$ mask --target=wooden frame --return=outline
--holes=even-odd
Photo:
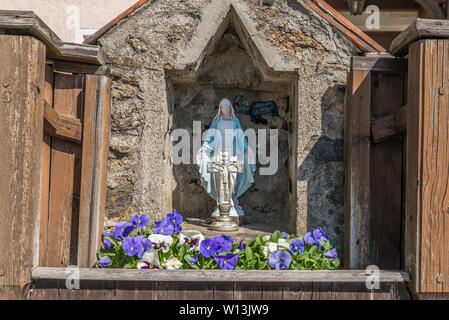
[[[383,269],[398,269],[402,267],[401,249],[402,245],[401,241],[403,208],[401,191],[403,182],[402,161],[402,139],[401,135],[404,130],[405,101],[407,60],[382,54],[363,57],[353,57],[347,84],[345,107],[345,231],[344,267],[354,269],[365,268],[369,265],[376,265]],[[379,228],[383,228],[383,234],[379,233]],[[385,185],[389,186],[388,191]]]
[[[407,273],[395,271],[380,271],[377,278],[378,284],[377,289],[367,289],[367,282],[371,283],[370,275],[360,270],[316,271],[268,270],[246,270],[242,271],[222,270],[149,270],[95,269],[35,268],[32,273],[33,289],[30,295],[30,299],[135,299],[191,300],[214,299],[224,300],[228,299],[237,300],[247,299],[294,300],[331,300],[349,299],[372,300],[411,299],[405,286],[409,278]],[[79,277],[79,290],[69,290],[66,285],[67,271],[71,273],[76,272]]]
[[[432,293],[434,298],[441,298],[445,293],[448,298],[449,288],[449,251],[446,246],[449,242],[448,189],[449,174],[448,170],[449,154],[449,143],[448,139],[449,131],[449,80],[449,40],[420,40],[411,45],[409,51],[410,64],[409,69],[409,97],[407,131],[407,175],[406,202],[406,226],[405,231],[406,269],[411,273],[412,279],[411,289],[417,297]]]
[[[107,76],[109,69],[102,65],[105,59],[99,46],[89,46],[62,42],[33,12],[9,11],[0,11],[0,52],[4,58],[0,76],[1,110],[8,110],[0,130],[4,135],[2,147],[4,151],[0,170],[5,178],[0,185],[4,198],[2,202],[14,207],[3,206],[0,213],[3,222],[0,234],[5,236],[0,245],[0,298],[23,298],[29,290],[30,272],[33,266],[67,266],[72,263],[87,267],[95,264],[95,250],[100,247],[106,196],[106,179],[111,99],[110,89],[111,81]],[[83,236],[82,241],[78,240],[79,235]]]
[[[203,282],[205,281],[216,282],[306,282],[360,283],[365,283],[369,278],[372,275],[363,270],[318,270],[314,271],[310,270],[282,270],[278,271],[274,270],[164,270],[111,269],[80,268],[79,271],[80,280],[113,281],[146,281],[169,282],[185,281],[188,282]],[[35,280],[63,280],[67,278],[66,268],[51,268],[39,267],[32,270],[32,278]],[[402,282],[406,282],[410,280],[408,273],[400,271],[388,271],[382,270],[377,274],[379,283]]]

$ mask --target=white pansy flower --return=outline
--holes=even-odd
[[[147,269],[157,268],[161,269],[161,266],[158,253],[154,250],[150,250],[146,252],[145,252],[142,258],[137,264],[137,268],[140,269],[144,268]]]
[[[270,240],[271,236],[269,235],[265,235],[267,236],[263,236],[262,238],[264,242],[266,242]]]
[[[271,242],[269,242],[267,243],[270,253],[277,251],[278,247],[277,243]]]
[[[266,259],[271,253],[277,251],[278,247],[277,243],[272,242],[268,242],[266,246],[262,246],[261,248],[263,253]]]
[[[151,242],[156,244],[157,247],[159,244],[159,247],[153,248],[157,250],[162,249],[163,252],[168,252],[169,249],[173,242],[173,238],[171,236],[158,234],[153,234],[148,237],[148,238]]]
[[[269,250],[267,246],[261,246],[261,249],[263,253],[265,258],[268,258],[268,250]]]
[[[194,251],[192,250],[198,251],[200,247],[201,243],[205,238],[203,234],[200,232],[196,230],[184,230],[186,231],[182,231],[179,235],[179,239],[178,246],[183,246],[186,242],[186,238],[190,241],[192,242],[188,244],[192,245],[191,246],[188,251]]]
[[[176,257],[172,256],[169,260],[165,261],[164,265],[166,269],[172,270],[175,269],[180,269],[182,266],[183,265]]]
[[[282,247],[288,249],[289,249],[290,245],[290,244],[287,240],[283,238],[279,238],[278,243],[277,241],[277,245],[278,247]]]

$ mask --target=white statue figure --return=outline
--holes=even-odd
[[[197,155],[197,161],[201,178],[201,182],[207,193],[211,197],[216,200],[217,190],[217,185],[215,179],[215,175],[207,171],[207,163],[211,161],[216,161],[219,149],[229,149],[231,154],[230,161],[243,161],[243,173],[231,173],[232,205],[230,212],[230,216],[240,225],[244,224],[244,212],[239,204],[238,199],[251,185],[254,181],[254,173],[256,169],[255,158],[254,154],[249,146],[240,123],[234,112],[231,102],[227,98],[220,101],[218,112],[214,118],[207,132],[203,143]],[[220,216],[218,208],[212,214],[212,218]]]

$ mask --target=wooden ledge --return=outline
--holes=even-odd
[[[99,46],[87,45],[63,42],[37,15],[32,11],[22,11],[0,10],[0,30],[6,30],[7,34],[29,35],[34,37],[43,42],[47,48],[47,59],[54,59],[101,65],[105,65],[105,57]]]
[[[165,282],[275,282],[273,283],[304,282],[365,283],[370,275],[363,270],[337,270],[313,271],[291,270],[280,271],[272,270],[164,270],[111,269],[80,268],[80,280],[97,281],[142,281]],[[37,267],[32,270],[32,280],[67,280],[68,274],[65,268]],[[402,271],[384,271],[380,271],[378,280],[382,283],[403,282],[409,281],[409,274]]]
[[[449,39],[449,20],[423,19],[418,18],[417,20],[413,22],[410,26],[395,38],[392,42],[390,48],[391,53],[396,56],[404,56],[408,54],[408,48],[410,44],[421,39]]]

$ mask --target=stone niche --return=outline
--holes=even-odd
[[[253,123],[248,115],[237,114],[244,129],[279,129],[279,168],[274,176],[260,176],[256,170],[255,183],[240,199],[249,221],[248,228],[260,232],[278,229],[302,234],[322,226],[330,237],[342,246],[344,225],[343,195],[344,173],[343,150],[344,96],[350,57],[358,50],[347,38],[318,15],[303,1],[276,1],[270,6],[261,5],[260,0],[174,0],[149,2],[105,33],[98,41],[107,55],[113,81],[112,88],[113,99],[108,177],[107,223],[139,213],[149,214],[152,221],[160,219],[176,208],[187,218],[207,218],[215,205],[201,187],[196,165],[174,165],[169,161],[173,144],[169,135],[175,128],[186,128],[192,133],[192,120],[201,121],[203,132],[216,113],[219,100],[224,97],[232,101],[239,94],[248,102],[274,100],[279,108],[279,117],[264,116],[267,124]]]
[[[263,116],[264,121],[252,121],[249,115],[236,112],[244,131],[250,128],[255,130],[264,129],[267,133],[266,150],[270,151],[269,129],[278,129],[278,169],[274,175],[260,175],[259,169],[261,165],[258,160],[255,176],[255,182],[249,190],[239,198],[240,204],[244,210],[249,224],[254,223],[276,226],[286,230],[292,214],[290,210],[291,182],[289,163],[292,136],[292,103],[294,99],[294,83],[286,78],[266,80],[261,70],[260,62],[247,50],[249,46],[240,25],[231,11],[228,18],[223,22],[222,31],[217,35],[214,47],[207,53],[198,67],[192,80],[187,82],[182,76],[183,72],[174,72],[177,74],[168,77],[170,82],[170,108],[169,112],[172,116],[173,129],[181,128],[189,130],[191,141],[191,150],[193,150],[193,121],[201,121],[201,129],[202,133],[208,128],[217,112],[219,101],[224,97],[234,102],[236,96],[242,96],[248,104],[259,101],[274,101],[278,107],[279,116]],[[207,219],[216,206],[215,201],[208,196],[201,184],[197,164],[173,165],[172,187],[173,191],[173,207],[178,209],[187,218]],[[259,145],[253,152],[257,153]]]

